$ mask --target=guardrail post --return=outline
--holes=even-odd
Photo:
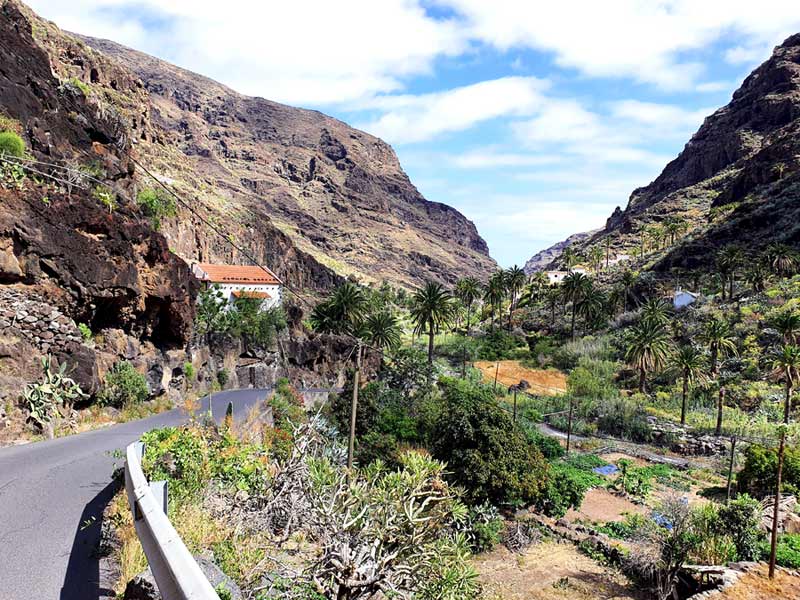
[[[156,499],[163,508],[163,513],[168,514],[168,485],[167,481],[152,481],[149,485],[152,492]]]

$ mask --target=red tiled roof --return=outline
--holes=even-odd
[[[214,283],[234,283],[256,285],[280,284],[280,281],[272,274],[263,268],[257,266],[237,265],[224,265],[205,263],[199,263],[196,265],[204,274],[200,279]]]
[[[267,299],[271,299],[271,295],[265,292],[249,291],[240,290],[232,291],[232,295],[237,298]]]

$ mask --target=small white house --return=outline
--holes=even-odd
[[[556,285],[560,284],[569,273],[568,271],[547,271],[546,273],[550,285]]]
[[[224,265],[205,263],[195,263],[192,268],[194,276],[206,286],[218,285],[225,301],[231,304],[238,298],[253,298],[263,300],[262,308],[268,308],[280,305],[282,300],[281,281],[269,270],[258,266],[236,265]]]
[[[680,286],[676,288],[673,297],[673,305],[675,309],[681,309],[694,303],[700,295],[684,290]]]

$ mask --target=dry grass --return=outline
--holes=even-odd
[[[637,599],[642,597],[628,580],[618,572],[602,565],[579,552],[574,545],[549,541],[530,547],[523,556],[514,555],[504,547],[499,547],[491,552],[477,557],[474,562],[489,599],[500,598],[504,600],[548,600],[555,599],[588,600]]]
[[[107,512],[107,517],[114,524],[120,544],[116,549],[113,557],[119,568],[119,578],[114,587],[114,591],[121,598],[127,582],[147,568],[147,561],[135,530],[132,516],[124,489],[122,489],[113,498]]]
[[[562,372],[555,370],[544,370],[527,368],[521,365],[519,361],[513,360],[498,361],[478,361],[473,364],[483,373],[484,381],[489,382],[494,382],[496,368],[498,382],[506,386],[515,385],[525,379],[531,386],[529,392],[538,395],[560,395],[566,393],[566,377]]]
[[[767,565],[760,565],[755,569],[743,575],[735,585],[714,598],[721,600],[781,600],[795,598],[800,598],[800,577],[783,570],[778,570],[774,579],[770,580],[767,576]]]

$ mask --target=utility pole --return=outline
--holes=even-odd
[[[513,410],[513,422],[516,423],[517,417],[517,389],[518,388],[514,387],[514,391]]]
[[[499,358],[496,363],[496,370],[495,374],[493,391],[496,393],[498,377],[499,367]]]
[[[573,406],[574,406],[572,397],[571,396],[569,402],[568,425],[566,447],[566,454],[569,454],[570,449],[571,435],[572,426],[573,418]]]
[[[731,438],[731,448],[727,480],[726,497],[726,501],[729,501],[731,497],[732,477],[735,459],[735,450],[737,439],[734,434]]]
[[[354,446],[358,397],[362,349],[360,339],[356,347],[356,367],[353,380],[353,388],[351,408],[351,413],[349,437],[347,466],[348,472],[348,481],[353,466]]]

